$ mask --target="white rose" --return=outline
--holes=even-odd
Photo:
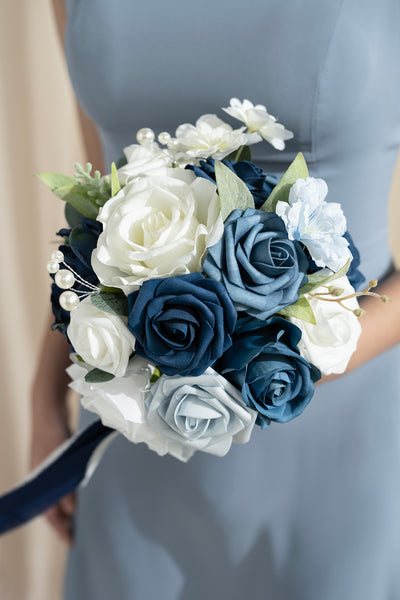
[[[146,443],[150,449],[161,455],[165,455],[168,451],[168,445],[166,440],[149,426],[147,422],[147,410],[145,406],[145,401],[150,385],[150,381],[154,368],[143,358],[135,356],[129,363],[124,376],[115,378],[109,381],[100,383],[89,383],[84,380],[89,369],[87,365],[77,362],[68,367],[67,372],[71,379],[70,387],[80,394],[82,406],[86,409],[98,415],[104,425],[112,428],[124,435],[132,443]]]
[[[243,145],[255,143],[261,141],[261,137],[257,133],[249,134],[244,132],[245,126],[235,130],[228,124],[224,122],[215,115],[211,114],[207,114],[202,116],[196,121],[196,125],[186,123],[179,126],[176,131],[176,138],[178,142],[178,150],[184,154],[184,156],[191,158],[201,158],[206,159],[210,157],[220,160]]]
[[[86,297],[71,313],[70,323],[67,332],[69,338],[77,354],[81,356],[85,362],[94,367],[113,374],[118,377],[124,374],[135,345],[135,338],[128,329],[123,319],[116,315],[101,310],[92,304],[90,297]]]
[[[167,168],[172,166],[171,159],[165,151],[161,149],[156,143],[149,145],[142,145],[134,144],[125,148],[124,153],[128,162],[122,167],[118,169],[118,177],[121,185],[124,185],[134,177],[158,173],[159,174],[167,174]]]
[[[352,355],[356,349],[358,340],[361,333],[361,326],[359,320],[352,311],[359,307],[356,297],[343,302],[351,310],[347,310],[335,302],[320,300],[307,295],[316,319],[315,325],[293,318],[288,319],[302,329],[302,337],[298,345],[301,355],[318,368],[325,375],[344,373]],[[344,290],[342,296],[353,294],[354,290],[345,276],[335,280],[328,284]],[[323,286],[312,291],[313,294],[323,293],[327,291]],[[332,298],[329,294],[326,298]]]
[[[277,150],[283,150],[285,147],[285,140],[293,138],[293,133],[285,128],[282,124],[278,123],[275,117],[268,113],[265,105],[255,105],[246,99],[242,102],[236,98],[231,98],[229,107],[222,109],[231,116],[245,123],[250,133],[257,132]]]
[[[169,169],[167,175],[151,176],[134,179],[115,196],[106,203],[100,211],[98,218],[103,224],[103,231],[98,240],[97,248],[92,255],[92,266],[102,284],[120,288],[127,294],[139,288],[145,280],[189,273],[201,270],[203,257],[207,248],[218,242],[223,232],[223,226],[215,184],[203,178],[197,178],[192,171],[177,168]]]

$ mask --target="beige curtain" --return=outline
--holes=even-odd
[[[11,2],[0,0],[0,200],[1,204],[0,227],[1,284],[0,295],[1,410],[0,415],[0,493],[16,483],[26,474],[28,462],[30,409],[29,404],[29,389],[48,307],[49,281],[45,268],[48,257],[53,247],[50,242],[55,239],[54,233],[62,223],[62,203],[54,198],[32,174],[45,170],[71,173],[74,161],[84,161],[72,94],[54,24],[49,0],[15,0]],[[0,539],[0,600],[57,600],[62,598],[61,586],[64,561],[64,548],[42,518],[33,523]],[[392,223],[400,223],[400,167],[398,172]],[[397,230],[394,226],[392,240],[400,247]]]
[[[28,465],[30,408],[29,403],[29,390],[49,303],[49,280],[45,266],[54,245],[55,233],[63,223],[63,204],[54,198],[33,175],[39,171],[54,171],[72,173],[75,160],[84,160],[72,94],[61,49],[54,24],[50,0],[15,0],[11,2],[0,0],[0,243],[1,268],[0,281],[0,376],[1,386],[0,433],[0,492],[14,485],[26,474]],[[57,600],[62,598],[61,587],[64,558],[64,548],[43,518],[0,539],[0,600]]]

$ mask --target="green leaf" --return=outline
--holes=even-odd
[[[288,202],[288,200],[290,189],[297,179],[302,178],[304,179],[309,176],[307,165],[302,153],[298,153],[296,157],[273,190],[261,208],[261,210],[268,212],[275,212],[277,202],[280,201]]]
[[[41,173],[37,175],[53,192],[56,196],[68,203],[80,213],[87,218],[96,219],[99,211],[95,198],[89,194],[87,188],[83,185],[75,182],[72,178],[62,175],[51,173]]]
[[[150,380],[150,383],[154,383],[155,382],[161,377],[162,373],[158,367],[156,365],[155,368]]]
[[[66,202],[64,212],[66,220],[71,229],[73,229],[81,226],[82,218],[83,215],[79,212],[71,205],[67,203]]]
[[[315,316],[311,306],[309,302],[305,296],[300,296],[297,302],[291,305],[280,310],[280,311],[277,313],[286,317],[294,317],[312,324],[316,324]]]
[[[226,157],[225,156],[225,160],[234,160],[235,162],[242,161],[251,161],[251,151],[249,146],[240,146],[239,149],[233,152]]]
[[[225,221],[232,211],[236,209],[246,210],[248,208],[254,208],[254,200],[249,190],[242,180],[232,171],[222,163],[218,161],[215,161],[215,172],[222,218]]]
[[[87,373],[85,377],[85,381],[88,383],[103,383],[112,380],[114,377],[114,375],[110,373],[103,371],[99,369],[95,368]]]
[[[113,197],[120,191],[121,187],[119,181],[117,168],[115,164],[115,162],[113,162],[111,166],[111,197]]]
[[[101,293],[97,294],[94,294],[90,296],[92,302],[94,306],[105,312],[120,316],[128,316],[129,312],[128,307],[128,302],[127,298],[124,294],[120,293]]]
[[[48,172],[43,173],[38,173],[36,176],[52,191],[56,193],[57,189],[66,187],[70,186],[71,188],[75,183],[74,178],[65,175],[54,173]]]
[[[308,293],[317,288],[343,276],[347,273],[351,263],[351,259],[349,259],[343,267],[339,271],[328,274],[327,275],[326,271],[322,274],[318,272],[308,275],[308,283],[301,287],[299,291],[300,295]]]
[[[108,293],[121,294],[121,290],[119,288],[106,286],[101,286],[101,293]]]

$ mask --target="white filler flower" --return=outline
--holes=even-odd
[[[344,301],[345,306],[352,310],[347,310],[338,303],[318,299],[307,295],[316,319],[315,325],[293,318],[288,319],[302,329],[302,337],[298,345],[298,349],[303,357],[320,369],[322,373],[326,375],[343,373],[346,369],[350,359],[356,348],[361,332],[361,326],[359,320],[352,311],[360,307],[356,298],[352,298]],[[342,296],[350,295],[355,292],[345,275],[328,284],[344,290]],[[322,287],[313,290],[313,294],[326,293],[326,288]],[[326,296],[327,299],[333,296]]]
[[[118,169],[118,176],[120,184],[124,185],[134,177],[153,174],[160,174],[165,175],[167,172],[167,168],[172,166],[172,161],[169,155],[155,143],[151,144],[145,145],[134,144],[125,148],[124,153],[127,160],[127,164]]]
[[[307,248],[316,265],[320,267],[327,267],[336,273],[352,256],[347,241],[343,236],[346,230],[346,219],[341,208],[340,204],[324,201],[328,191],[327,183],[322,179],[308,177],[304,179],[298,179],[290,189],[288,202],[277,201],[276,214],[283,219],[290,239],[302,242]]]
[[[236,130],[213,114],[207,114],[202,116],[196,121],[196,125],[186,123],[179,126],[176,131],[176,137],[178,144],[178,150],[183,153],[186,157],[191,158],[205,159],[209,157],[220,160],[243,145],[256,143],[261,141],[261,137],[255,133],[249,134],[245,133],[245,126]]]
[[[168,169],[167,175],[155,175],[134,179],[104,205],[100,211],[98,218],[103,224],[103,231],[99,238],[97,247],[92,255],[92,266],[102,284],[120,288],[127,294],[137,289],[147,279],[180,275],[201,270],[203,257],[207,248],[218,242],[223,232],[223,226],[215,184],[203,178],[197,178],[192,171],[179,168]]]
[[[253,103],[246,99],[242,102],[236,98],[231,98],[229,107],[222,109],[231,116],[245,123],[249,133],[258,133],[276,149],[282,151],[285,147],[285,140],[293,138],[293,133],[285,128],[282,124],[278,123],[275,117],[268,113],[265,105],[253,105]]]
[[[85,362],[94,367],[113,374],[118,377],[124,374],[128,364],[129,358],[134,349],[135,339],[127,327],[123,319],[116,315],[101,310],[92,304],[90,297],[86,297],[71,313],[71,318],[67,333],[76,353],[82,357]]]

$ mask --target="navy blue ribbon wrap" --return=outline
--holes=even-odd
[[[74,491],[85,476],[88,463],[93,453],[99,444],[115,430],[105,427],[99,419],[73,438],[70,443],[60,455],[42,469],[35,472],[34,476],[9,492],[0,497],[0,535],[24,524],[39,515],[58,502],[61,498]]]

